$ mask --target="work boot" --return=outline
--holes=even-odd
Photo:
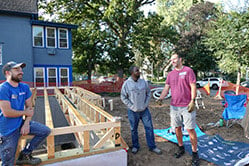
[[[161,155],[162,153],[162,151],[158,148],[153,148],[155,149],[150,149],[150,151],[156,153],[154,154]]]
[[[198,152],[192,152],[192,166],[199,166],[199,159]]]
[[[17,160],[16,161],[16,165],[22,165],[26,164],[31,165],[39,165],[41,163],[41,159],[39,158],[35,158],[31,156],[33,155],[29,154],[23,154],[23,152],[21,152]]]
[[[179,146],[179,147],[178,151],[174,154],[175,158],[179,158],[185,153],[185,149],[184,146]]]
[[[137,153],[139,149],[135,147],[132,148],[132,153],[135,154]]]

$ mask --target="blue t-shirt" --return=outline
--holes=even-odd
[[[11,105],[11,108],[16,110],[19,111],[23,111],[25,107],[25,101],[29,98],[30,98],[32,94],[28,85],[23,83],[19,83],[18,87],[14,87],[7,82],[2,82],[4,83],[0,84],[0,100],[2,100],[9,101]],[[11,118],[3,116],[2,110],[0,110],[0,135],[5,136],[6,136],[10,134],[14,131],[21,126],[22,122],[22,117]]]

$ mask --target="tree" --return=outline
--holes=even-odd
[[[159,15],[164,17],[163,25],[170,25],[174,27],[177,31],[179,35],[179,40],[174,45],[175,51],[183,56],[185,60],[185,64],[192,67],[196,74],[199,72],[211,71],[209,70],[216,68],[216,64],[211,52],[209,51],[203,43],[203,40],[206,36],[206,31],[208,31],[208,27],[207,24],[211,19],[215,18],[215,14],[216,10],[213,4],[209,2],[205,2],[202,0],[195,0],[191,1],[187,0],[157,0]]]
[[[79,25],[79,31],[86,31],[84,34],[90,38],[96,37],[95,35],[91,33],[91,29],[98,34],[105,33],[104,38],[97,36],[97,39],[93,39],[84,46],[83,42],[76,44],[72,44],[80,50],[87,48],[93,48],[91,49],[86,49],[84,55],[88,55],[90,50],[93,50],[96,46],[99,51],[94,52],[90,52],[90,56],[84,56],[78,51],[74,53],[80,54],[75,56],[74,64],[88,64],[84,61],[87,59],[92,62],[97,62],[94,60],[89,60],[89,58],[100,59],[98,58],[101,54],[101,64],[105,63],[110,72],[115,72],[119,71],[121,77],[123,73],[123,69],[128,70],[128,66],[134,62],[134,54],[131,47],[132,43],[131,35],[135,26],[140,18],[144,17],[143,12],[139,10],[141,6],[153,3],[155,0],[108,0],[101,0],[103,1],[95,0],[90,1],[88,0],[52,0],[49,2],[42,0],[41,3],[46,12],[53,15],[57,15],[58,21],[62,22],[75,24]],[[79,32],[79,36],[80,36],[82,32]],[[78,40],[74,40],[74,42],[78,42]],[[90,29],[86,30],[86,27]],[[91,64],[91,68],[93,67]]]
[[[166,25],[170,25],[176,27],[176,28],[180,34],[181,33],[179,28],[180,28],[185,25],[184,24],[185,17],[187,14],[191,6],[198,3],[203,2],[203,0],[157,0],[156,2],[157,6],[157,10],[158,14],[164,18],[163,23]]]
[[[78,31],[74,31],[73,36],[73,46],[74,50],[73,65],[73,71],[77,73],[80,73],[87,72],[88,78],[89,81],[91,78],[92,71],[94,70],[95,66],[96,65],[101,63],[101,59],[103,54],[103,42],[102,42],[105,36],[105,32],[100,32],[100,28],[99,25],[90,24],[86,24],[82,30],[81,27]]]
[[[228,73],[237,72],[237,87],[236,92],[237,94],[240,82],[241,71],[245,71],[246,68],[249,64],[249,55],[248,57],[249,49],[249,12],[241,13],[234,12],[228,13],[223,13],[221,12],[217,20],[213,21],[211,25],[212,29],[207,33],[208,37],[205,41],[206,46],[212,51],[214,56],[219,60],[218,62],[220,69]]]
[[[199,3],[192,6],[189,10],[185,17],[184,24],[186,26],[182,26],[180,32],[181,30],[180,38],[177,44],[176,45],[176,52],[184,57],[185,61],[185,64],[192,67],[195,72],[195,73],[200,72],[204,72],[209,71],[216,68],[216,64],[215,60],[212,56],[212,52],[207,48],[203,41],[206,37],[206,33],[208,32],[208,27],[209,29],[208,22],[211,20],[216,18],[216,9],[213,4],[214,3],[206,2],[204,3]]]
[[[136,27],[134,27],[134,31],[132,39],[133,47],[134,48],[138,58],[136,59],[140,59],[140,63],[139,66],[145,66],[144,70],[146,70],[148,74],[149,73],[154,69],[157,69],[152,73],[156,73],[157,79],[167,64],[169,60],[170,56],[170,50],[171,52],[173,46],[176,42],[177,41],[179,36],[176,31],[172,26],[166,26],[161,24],[164,18],[160,16],[155,13],[149,13],[148,17],[140,20]],[[149,62],[150,63],[146,64],[148,60]],[[153,68],[152,67],[153,64]]]

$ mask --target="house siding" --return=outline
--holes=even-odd
[[[28,81],[28,82],[33,80],[33,66],[32,45],[32,34],[30,22],[30,18],[28,17],[16,17],[8,15],[0,15],[0,43],[2,43],[2,64],[0,66],[2,69],[2,65],[8,62],[8,61],[25,62],[26,66],[23,71],[24,71],[24,75],[23,80]],[[5,78],[2,73],[0,76],[0,80],[5,80]]]
[[[33,50],[34,58],[34,65],[42,64],[45,65],[72,65],[72,51],[71,49],[67,49],[45,48],[35,48],[34,46]],[[53,55],[49,55],[50,50],[55,50],[55,54]]]
[[[40,85],[44,83],[45,86],[53,86],[54,80],[54,68],[57,71],[56,76],[57,82],[56,87],[61,85],[60,81],[64,82],[62,86],[71,85],[72,81],[72,34],[71,29],[76,29],[77,25],[66,24],[62,23],[57,23],[39,20],[35,17],[37,14],[37,0],[2,0],[0,3],[0,39],[1,51],[2,59],[0,59],[0,69],[5,64],[10,61],[22,62],[26,63],[26,67],[23,70],[24,74],[23,81],[31,83],[37,82],[35,86],[41,83]],[[46,27],[50,27],[55,29],[56,40],[56,44],[55,48],[47,48],[46,43]],[[35,26],[43,27],[43,46],[38,45],[36,40],[36,46],[33,45],[33,27]],[[59,29],[66,29],[68,34],[67,35],[67,48],[59,48],[59,37]],[[64,70],[63,73],[62,80],[60,78],[61,74],[60,69],[66,69],[67,73],[66,75]],[[1,81],[6,79],[3,74],[0,74],[0,79]],[[43,79],[40,78],[40,73],[45,74]],[[48,74],[51,75],[48,80]],[[47,72],[47,70],[51,71],[49,73]],[[70,82],[68,85],[66,81]],[[40,80],[44,80],[43,82]]]

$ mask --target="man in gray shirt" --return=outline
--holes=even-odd
[[[156,147],[152,121],[150,112],[148,108],[149,103],[151,95],[150,89],[147,82],[143,79],[140,79],[140,73],[139,68],[135,66],[131,66],[129,70],[131,74],[131,76],[124,83],[121,90],[121,99],[123,103],[127,106],[128,110],[128,117],[130,124],[132,138],[132,142],[133,146],[132,149],[132,153],[136,154],[138,151],[140,147],[138,139],[138,133],[137,129],[138,129],[139,120],[141,119],[143,123],[145,129],[146,135],[147,144],[149,148],[149,150],[157,154],[162,154],[161,150]]]

